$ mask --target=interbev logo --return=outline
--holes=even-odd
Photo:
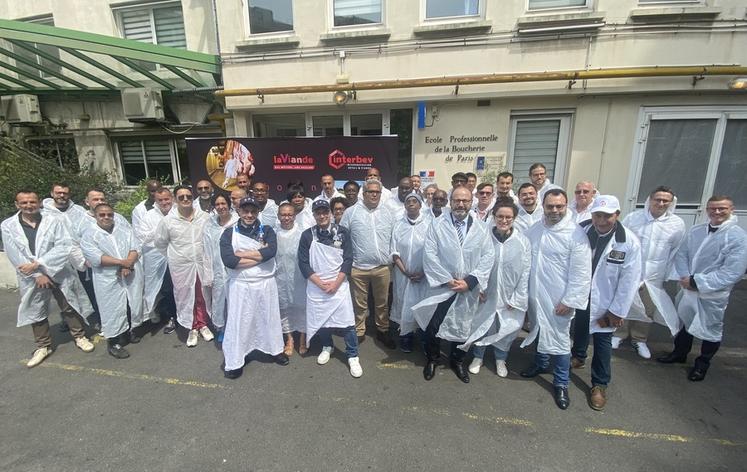
[[[352,156],[347,156],[342,150],[337,149],[328,155],[328,162],[329,166],[337,170],[341,169],[346,166],[351,169],[360,169],[371,168],[375,157],[369,156],[362,156],[358,155]]]

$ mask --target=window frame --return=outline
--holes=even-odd
[[[294,8],[293,1],[291,0],[292,18],[292,27],[290,30],[259,33],[251,33],[251,24],[249,0],[241,0],[242,9],[242,13],[244,20],[245,35],[243,36],[247,39],[269,37],[283,37],[295,35],[296,13],[296,9]]]
[[[526,0],[526,6],[525,11],[528,13],[552,13],[557,12],[562,13],[568,11],[591,11],[595,9],[594,0],[585,0],[585,5],[581,6],[563,6],[555,7],[537,8],[531,9],[531,0]]]
[[[276,113],[255,113],[260,116],[292,114],[303,114],[305,119],[305,135],[302,137],[314,137],[313,130],[313,118],[316,116],[343,116],[343,136],[351,136],[351,116],[356,115],[363,115],[380,114],[382,118],[382,135],[390,135],[390,109],[374,108],[357,108],[350,110],[328,109],[318,109],[310,111],[300,112],[287,111]],[[248,126],[252,137],[256,137],[254,131],[254,120],[255,114],[251,114]]]
[[[158,135],[156,136],[126,136],[111,138],[112,147],[115,153],[117,169],[121,183],[128,188],[136,187],[136,184],[128,184],[126,181],[124,165],[120,148],[120,143],[125,142],[140,142],[143,159],[142,163],[145,171],[145,179],[150,178],[145,151],[145,141],[166,141],[169,146],[169,151],[173,178],[173,182],[167,185],[176,185],[183,180],[182,172],[178,157],[177,144],[174,138],[167,136]]]
[[[702,6],[706,6],[706,0],[653,0],[649,1],[643,0],[637,0],[638,6],[641,7],[645,7],[649,6],[656,7],[671,5],[683,5]]]
[[[377,23],[350,25],[346,25],[336,26],[334,23],[335,18],[334,9],[335,0],[327,0],[327,9],[328,13],[327,16],[329,23],[328,31],[335,31],[354,30],[383,28],[386,24],[386,0],[378,0],[380,5],[381,13],[381,21]]]
[[[455,23],[477,22],[485,19],[485,16],[487,0],[478,0],[478,13],[475,15],[463,15],[443,17],[429,18],[427,16],[427,4],[428,0],[420,0],[420,24],[432,24]]]
[[[54,17],[52,13],[48,14],[16,20],[22,22],[55,27]],[[45,59],[38,54],[34,54],[35,61],[38,65],[47,67],[61,74],[63,73],[62,66],[56,63],[48,64],[44,64]],[[7,46],[15,53],[31,60],[31,55],[27,51],[20,49],[16,49],[14,45],[8,43]],[[37,76],[43,79],[58,78],[53,75],[37,69]],[[16,67],[26,70],[26,65],[17,60],[14,60]],[[44,51],[57,56],[57,59],[60,59],[59,49],[55,49],[55,53],[48,51]],[[36,48],[44,46],[37,43],[33,43]]]
[[[122,13],[130,11],[143,11],[147,10],[149,14],[151,32],[153,40],[152,44],[158,45],[158,40],[154,14],[154,10],[159,8],[179,6],[182,10],[182,24],[184,29],[185,43],[185,49],[189,49],[189,39],[187,31],[184,13],[184,8],[179,0],[165,0],[153,2],[144,2],[131,5],[111,6],[112,12],[115,17],[116,26],[120,37],[126,39]]]

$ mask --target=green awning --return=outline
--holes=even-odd
[[[25,93],[71,92],[113,90],[134,87],[156,87],[168,90],[213,87],[220,82],[221,65],[219,56],[132,40],[25,22],[0,19],[0,39],[5,40],[0,46],[0,94]]]

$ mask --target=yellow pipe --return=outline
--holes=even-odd
[[[301,86],[291,86],[231,89],[216,91],[215,95],[227,97],[234,96],[273,95],[361,90],[375,90],[443,86],[447,86],[546,81],[565,81],[614,78],[725,75],[747,75],[747,67],[731,65],[729,66],[664,66],[562,71],[548,71],[531,73],[493,74],[436,77],[415,79],[401,79]]]

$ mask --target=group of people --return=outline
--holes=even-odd
[[[732,289],[747,270],[747,235],[736,223],[732,199],[715,195],[707,203],[708,221],[688,229],[675,213],[675,191],[663,185],[652,190],[644,206],[623,218],[617,197],[599,194],[592,182],[578,182],[571,199],[563,188],[552,184],[542,163],[531,166],[528,181],[514,190],[514,175],[503,171],[494,182],[478,183],[476,174],[455,173],[450,190],[421,185],[419,176],[402,177],[395,188],[384,188],[378,168],[368,170],[364,184],[349,180],[338,192],[333,175],[321,176],[321,194],[311,199],[300,182],[289,182],[285,200],[278,205],[269,198],[269,185],[239,174],[236,189],[230,195],[214,192],[210,181],[168,189],[155,180],[147,183],[149,197],[134,208],[131,223],[112,209],[102,191],[90,189],[82,207],[71,202],[69,186],[58,183],[41,203],[36,192],[23,190],[16,194],[17,213],[1,223],[6,254],[17,271],[21,296],[17,326],[31,325],[38,346],[27,365],[34,368],[53,352],[48,319],[50,298],[54,296],[77,347],[88,353],[95,347],[86,336],[85,323],[98,320],[110,354],[118,359],[130,356],[125,345],[139,342],[146,322],[165,321],[164,333],[183,330],[188,348],[217,337],[223,348],[225,377],[239,378],[250,354],[257,350],[285,366],[296,349],[302,356],[316,337],[322,347],[316,363],[326,365],[333,355],[333,333],[343,337],[350,375],[357,378],[364,374],[357,348],[365,340],[367,315],[372,312],[376,340],[386,348],[412,352],[418,336],[427,360],[422,374],[427,382],[435,378],[443,340],[449,343],[449,366],[464,383],[481,370],[486,351],[492,349],[498,376],[507,377],[510,348],[523,329],[529,331],[521,346],[537,345],[534,363],[519,374],[530,379],[553,368],[554,400],[560,409],[568,408],[570,370],[585,368],[589,343],[593,343],[590,407],[602,411],[607,401],[606,390],[611,380],[611,353],[628,335],[642,358],[652,357],[646,342],[652,321],[667,326],[674,337],[674,350],[657,360],[666,363],[685,363],[695,337],[702,340],[701,352],[687,376],[692,381],[703,380],[722,339],[724,312]],[[681,288],[674,302],[664,284],[675,279]]]

